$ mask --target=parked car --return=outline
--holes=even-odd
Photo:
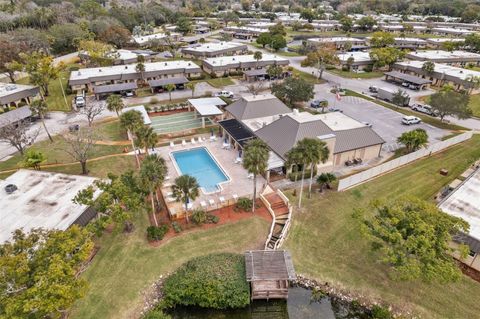
[[[77,108],[81,107],[85,107],[86,103],[85,97],[83,96],[76,96],[75,99],[75,104]]]
[[[212,96],[219,97],[233,98],[234,95],[233,92],[229,91],[219,91],[221,92],[214,93],[214,95]]]
[[[71,125],[68,127],[70,132],[74,132],[78,131],[80,127],[79,126],[78,124],[74,124],[72,125]]]
[[[340,109],[335,107],[331,107],[333,108],[329,108],[328,111],[331,112],[338,112],[343,113],[343,110]]]
[[[407,87],[408,88],[409,87],[409,83],[408,82],[404,82],[401,84],[403,87]]]
[[[374,86],[370,86],[369,88],[369,92],[374,93],[378,93],[378,87]]]
[[[409,89],[414,90],[419,90],[420,88],[420,86],[414,84],[410,84],[408,87]]]
[[[413,116],[406,116],[402,117],[402,124],[406,125],[410,125],[417,124],[421,123],[421,119],[417,117]]]
[[[315,109],[324,107],[328,105],[328,101],[324,99],[316,99],[310,103],[310,106]]]
[[[432,116],[437,116],[437,112],[434,111],[430,105],[416,104],[412,104],[411,107],[412,110],[422,113]]]
[[[125,97],[133,97],[134,95],[135,94],[131,91],[123,91],[121,95]]]

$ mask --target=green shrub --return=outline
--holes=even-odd
[[[155,97],[153,97],[151,98],[149,103],[152,104],[157,104],[159,103],[159,99]]]
[[[393,317],[389,310],[387,308],[376,305],[374,305],[371,310],[372,316],[372,318],[377,319],[392,319]]]
[[[245,279],[245,261],[242,255],[226,253],[218,253],[195,258],[182,265],[182,266],[165,280],[163,289],[164,297],[164,301],[167,306],[172,307],[179,305],[190,306],[195,306],[218,309],[235,308],[241,308],[247,306],[250,302],[250,297],[249,286]]]
[[[302,172],[301,170],[296,172],[290,172],[292,173],[288,174],[288,178],[292,181],[299,180],[301,180],[302,176]],[[310,178],[310,169],[306,169],[304,174],[304,178]],[[314,169],[313,176],[315,177],[317,173],[317,169],[315,166]]]
[[[192,222],[197,225],[201,225],[205,223],[207,220],[207,214],[204,210],[200,209],[197,209],[193,211],[191,218]]]
[[[70,72],[74,71],[78,71],[80,69],[78,65],[70,65],[72,66],[68,66],[70,67],[68,68]]]
[[[143,319],[171,319],[171,316],[167,314],[163,313],[163,311],[161,310],[154,309],[145,314],[142,318]]]
[[[373,65],[368,65],[364,67],[363,71],[368,72],[372,72],[373,70]]]
[[[172,227],[175,233],[180,233],[182,231],[182,227],[181,226],[178,222],[174,221],[173,223],[172,221]]]
[[[244,211],[250,211],[252,208],[253,202],[251,199],[244,197],[240,197],[237,202],[236,205],[236,207]]]
[[[218,216],[212,214],[208,214],[207,217],[206,223],[213,224],[217,224],[219,221],[220,220]]]
[[[169,228],[167,224],[165,224],[158,227],[154,226],[151,226],[147,227],[147,237],[149,241],[157,241],[162,240],[164,236],[168,231]]]

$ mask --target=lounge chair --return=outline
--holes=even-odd
[[[207,203],[205,201],[201,201],[200,204],[202,208],[207,208]]]
[[[223,204],[225,203],[225,198],[222,196],[220,196],[219,199],[220,203]]]
[[[235,164],[239,164],[242,163],[242,158],[238,157],[237,157],[234,162]]]
[[[194,145],[196,144],[195,138],[192,137],[191,140],[191,144]]]
[[[174,148],[175,145],[173,141],[170,141],[170,148]]]
[[[236,203],[237,199],[238,201],[238,195],[237,194],[233,194],[232,197]]]
[[[166,181],[170,180],[170,176],[168,175],[166,176],[165,177],[165,181]]]
[[[210,206],[214,206],[215,204],[215,200],[213,199],[209,199],[209,204]]]
[[[177,201],[176,200],[176,199],[172,197],[167,197],[166,201],[169,203]]]
[[[249,173],[247,176],[248,179],[253,179],[254,178],[254,174],[253,173]]]
[[[185,140],[182,140],[182,145],[184,148],[187,144]]]
[[[216,141],[216,137],[217,136],[213,135],[211,137],[210,135],[210,140],[211,142]]]
[[[173,192],[167,192],[166,195],[168,197],[172,197],[173,196]]]

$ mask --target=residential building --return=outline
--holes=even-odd
[[[192,61],[178,60],[176,61],[168,61],[144,63],[145,71],[141,72],[137,71],[136,64],[112,66],[106,67],[86,68],[71,72],[69,82],[72,90],[77,91],[86,89],[89,91],[95,91],[95,87],[112,85],[109,90],[116,93],[118,89],[117,84],[128,83],[135,83],[139,80],[149,81],[152,80],[172,78],[198,78],[202,72],[200,67]]]
[[[472,90],[473,92],[477,92],[471,80],[473,78],[480,78],[480,72],[476,71],[452,66],[445,64],[435,63],[433,72],[428,72],[422,69],[424,61],[405,61],[403,62],[398,62],[393,65],[393,70],[394,70],[413,75],[432,81],[433,86],[441,87],[446,84],[452,85],[457,90]]]
[[[11,83],[0,83],[0,107],[4,108],[14,106],[12,107],[17,107],[30,104],[32,100],[39,94],[39,88],[35,86]]]
[[[91,177],[41,171],[21,169],[0,182],[0,227],[0,243],[10,240],[14,231],[20,229],[27,232],[34,228],[66,230],[73,224],[85,226],[90,220],[96,216],[96,211],[91,207],[77,204],[72,201],[79,191],[93,184],[96,179]],[[100,195],[100,191],[96,190],[94,194],[94,199]]]
[[[143,56],[146,62],[150,60],[157,54],[150,50],[132,50],[120,49],[113,51],[107,55],[106,60],[111,59],[113,65],[122,65],[136,63],[139,56]],[[79,52],[78,57],[83,61],[88,63],[89,57],[88,52]]]
[[[271,65],[276,65],[283,66],[289,64],[289,60],[285,58],[276,55],[263,53],[261,59],[257,61],[253,54],[249,55],[226,56],[206,59],[201,63],[204,71],[210,74],[214,74],[217,76],[222,76],[225,74],[239,72],[243,72],[248,70],[265,68]]]
[[[427,46],[434,49],[442,49],[445,43],[452,42],[461,45],[465,42],[465,39],[461,38],[428,38],[427,40],[426,38]]]
[[[437,63],[444,63],[450,65],[465,67],[467,64],[474,65],[480,65],[480,54],[464,51],[457,50],[453,51],[433,50],[426,50],[424,51],[416,51],[407,53],[406,58],[411,60],[424,61],[431,61]]]
[[[416,38],[401,37],[397,37],[393,46],[399,49],[409,49],[411,50],[424,49],[427,47],[427,43],[424,39]]]
[[[351,71],[357,71],[362,70],[373,65],[373,61],[371,57],[369,52],[359,51],[351,52],[337,54],[340,62],[341,68],[349,66]]]
[[[183,56],[187,58],[206,58],[224,56],[242,54],[247,52],[248,48],[246,44],[239,43],[235,42],[209,42],[202,44],[184,48],[181,51]]]
[[[474,33],[474,31],[466,29],[449,27],[435,27],[431,29],[431,33],[440,35],[449,36],[465,36]]]
[[[156,33],[148,35],[144,35],[136,36],[133,37],[133,41],[137,44],[142,46],[147,45],[151,42],[155,42],[156,41],[160,43],[164,43],[170,40],[176,42],[181,38],[181,34],[179,33],[172,32],[170,33]]]
[[[327,37],[323,38],[309,38],[306,43],[310,46],[317,46],[329,44],[334,44],[338,51],[355,51],[367,49],[369,47],[365,39],[356,38],[352,37]]]

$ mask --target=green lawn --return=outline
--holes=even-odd
[[[474,116],[479,117],[480,117],[480,94],[470,95],[470,100],[469,105],[472,110]]]
[[[96,132],[101,138],[102,140],[109,141],[124,141],[128,139],[126,132],[121,126],[119,120],[110,121],[99,123],[94,125]]]
[[[69,318],[75,319],[108,318],[139,318],[138,314],[141,309],[143,299],[142,292],[149,288],[154,281],[174,270],[183,263],[193,257],[209,254],[215,252],[231,252],[242,253],[247,249],[256,249],[261,248],[268,232],[269,226],[268,222],[259,218],[252,218],[206,230],[198,230],[173,239],[158,247],[152,247],[146,242],[145,231],[147,224],[146,212],[137,217],[134,233],[128,235],[122,234],[106,234],[96,242],[100,250],[83,276],[89,283],[89,291],[83,299],[76,303]]]
[[[29,148],[41,152],[46,156],[47,160],[44,164],[70,163],[76,161],[71,156],[64,151],[68,146],[65,141],[57,136],[53,136],[55,142],[51,143],[48,140],[39,142]],[[96,145],[92,157],[98,157],[112,154],[121,153],[124,147],[124,146]],[[12,157],[5,161],[0,162],[0,171],[5,170],[19,168],[18,164],[22,159],[21,154],[17,153]]]
[[[363,72],[359,73],[348,71],[344,71],[339,69],[333,68],[329,69],[325,71],[328,72],[347,78],[354,78],[367,79],[378,78],[383,76],[383,72]]]
[[[49,96],[46,97],[47,106],[50,111],[59,111],[68,112],[72,110],[71,105],[73,97],[73,94],[68,95],[65,93],[65,99],[62,93],[61,85],[65,90],[68,86],[68,81],[70,74],[68,68],[64,71],[60,72],[58,79],[50,81],[49,88]],[[29,79],[30,78],[26,77],[16,81],[20,84],[29,84]],[[65,101],[66,97],[66,103]]]
[[[410,108],[401,107],[397,107],[392,104],[373,98],[363,95],[351,90],[346,89],[346,95],[359,97],[372,102],[406,115],[412,115],[420,118],[423,122],[442,129],[451,130],[466,130],[468,129],[461,126],[440,121],[439,119],[410,110]]]
[[[236,83],[229,77],[220,77],[218,78],[214,78],[207,80],[207,83],[216,88],[223,88],[224,86],[233,85]]]
[[[301,71],[297,69],[293,68],[291,71],[293,75],[303,79],[308,82],[312,84],[321,84],[325,83],[325,80],[321,79],[318,79],[318,77],[313,75],[306,72]]]
[[[382,198],[392,200],[404,195],[413,195],[430,201],[438,190],[461,174],[472,162],[480,157],[480,136],[475,135],[471,140],[440,153],[414,163],[345,192],[330,192],[325,195],[314,194],[312,199],[306,199],[301,213],[296,211],[293,220],[293,224],[285,247],[292,253],[297,272],[331,283],[342,288],[388,302],[401,308],[413,310],[418,317],[429,318],[477,318],[480,311],[478,300],[480,293],[480,284],[464,276],[459,282],[443,285],[434,283],[430,284],[418,281],[410,282],[400,282],[391,280],[388,274],[388,268],[379,261],[379,256],[372,252],[368,242],[360,232],[359,222],[351,216],[355,208],[366,207],[371,200]],[[450,174],[446,177],[439,174],[440,168],[446,168]],[[292,192],[287,194],[292,198]],[[365,214],[370,214],[366,209]]]

